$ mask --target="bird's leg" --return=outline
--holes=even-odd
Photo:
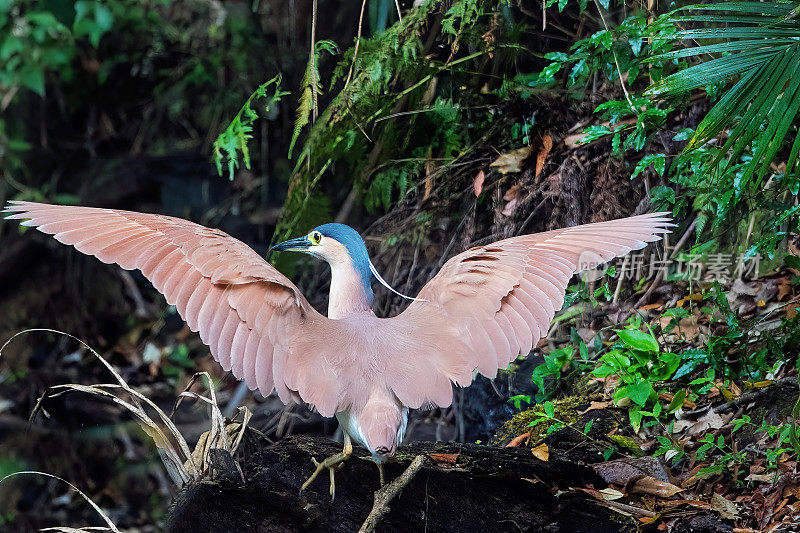
[[[384,466],[383,462],[376,462],[379,472],[379,476],[380,486],[381,488],[385,486],[385,473]]]
[[[340,469],[345,461],[349,459],[353,451],[352,443],[350,437],[346,432],[344,432],[344,444],[343,451],[326,458],[320,462],[312,457],[312,460],[316,468],[314,472],[304,483],[301,487],[301,491],[305,490],[324,469],[328,469],[330,476],[330,494],[333,501],[335,494],[335,470]]]

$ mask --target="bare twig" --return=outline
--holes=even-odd
[[[612,52],[614,59],[615,65],[619,75],[620,79],[620,83],[624,93],[627,101],[631,109],[634,110],[634,106],[630,94],[625,86],[622,73],[617,58],[616,53],[612,48]],[[606,31],[610,32],[611,31],[609,27],[606,22],[605,18],[603,14],[603,9],[597,0],[595,0],[595,4],[597,8]]]
[[[619,270],[618,279],[612,300],[612,304],[617,304],[620,292],[622,283],[627,266],[629,261],[630,254],[624,257],[623,262]]]
[[[669,259],[673,259],[677,256],[679,251],[681,250],[696,227],[699,215],[694,217],[694,219],[681,238],[676,244],[672,252],[669,257]],[[664,276],[661,269],[642,297],[634,304],[634,307],[639,307],[647,301],[652,293],[660,284]]]
[[[346,90],[351,80],[355,65],[362,33],[363,19],[367,0],[363,0],[362,3],[359,19],[356,43],[354,49],[353,57],[348,73],[342,92]]]
[[[424,465],[427,458],[425,455],[418,455],[401,475],[391,483],[379,489],[375,493],[375,503],[367,518],[359,529],[359,533],[371,533],[375,531],[377,525],[383,516],[390,512],[389,504],[414,477]]]

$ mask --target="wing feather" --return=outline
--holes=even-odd
[[[437,275],[423,287],[418,296],[426,302],[414,302],[403,313],[389,320],[398,322],[415,337],[430,329],[439,330],[438,343],[461,372],[466,365],[489,377],[494,377],[498,367],[503,368],[521,353],[526,354],[547,332],[554,315],[562,306],[567,285],[572,275],[594,263],[602,263],[658,240],[672,225],[667,213],[654,213],[629,218],[561,229],[538,234],[515,237],[466,251],[448,260]],[[451,387],[425,375],[425,389],[421,385],[422,373],[431,371],[422,354],[406,353],[399,347],[386,344],[388,386],[411,407],[427,403],[450,402]],[[393,378],[401,372],[392,362],[410,359],[418,363],[410,366],[412,375],[404,374],[403,381]],[[449,382],[459,382],[464,377],[446,373]],[[439,390],[428,389],[434,385],[440,386]],[[486,338],[492,345],[487,349]]]
[[[11,219],[25,219],[23,225],[35,227],[58,240],[107,263],[116,263],[127,269],[139,269],[178,311],[192,330],[197,331],[222,366],[244,380],[251,389],[258,386],[265,396],[275,387],[284,401],[307,399],[316,402],[321,411],[334,412],[340,403],[342,392],[335,379],[327,375],[322,383],[313,372],[296,381],[292,390],[281,380],[286,367],[297,364],[286,338],[307,335],[305,328],[309,317],[320,323],[326,319],[316,312],[292,283],[246,245],[222,232],[172,217],[106,209],[52,205],[13,201],[5,209]],[[315,370],[322,368],[323,363],[315,361]]]

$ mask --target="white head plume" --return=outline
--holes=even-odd
[[[368,258],[369,267],[372,273],[382,285],[389,289],[392,292],[406,299],[413,301],[423,302],[427,302],[427,299],[421,299],[408,296],[401,293],[393,288],[389,283],[384,280],[370,260]]]

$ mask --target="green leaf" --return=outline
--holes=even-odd
[[[6,61],[14,54],[23,50],[24,48],[24,41],[12,34],[8,34],[0,43],[0,60]]]
[[[686,393],[685,389],[679,389],[668,406],[667,409],[668,415],[673,413],[683,406],[684,401],[686,397]]]
[[[44,71],[35,67],[24,70],[19,73],[19,77],[21,84],[39,95],[43,97],[45,92],[44,77]]]
[[[651,383],[645,380],[640,380],[635,383],[626,386],[625,389],[627,396],[636,404],[642,407],[646,405],[649,398],[654,392],[654,390]]]
[[[648,166],[653,165],[655,170],[659,176],[663,176],[666,168],[666,155],[662,153],[658,154],[649,154],[643,157],[637,164],[631,176],[631,180],[635,178],[645,170]]]
[[[532,400],[529,395],[517,395],[510,397],[508,401],[512,403],[517,410],[522,410],[522,403],[530,404]]]
[[[587,135],[578,142],[583,143],[588,143],[600,138],[613,132],[607,126],[601,125],[591,125],[583,132]]]
[[[639,350],[647,352],[659,352],[659,346],[652,334],[643,332],[640,330],[630,329],[628,330],[615,330],[622,342],[627,346],[635,350]]]
[[[607,30],[600,30],[592,35],[589,39],[590,43],[596,46],[601,46],[607,50],[610,50],[613,42],[613,36],[611,32]]]
[[[585,342],[581,341],[579,345],[579,352],[581,360],[586,361],[588,361],[588,348]]]
[[[631,408],[628,412],[630,421],[633,428],[635,432],[639,431],[641,427],[642,418],[642,414],[640,410],[635,408]]]

